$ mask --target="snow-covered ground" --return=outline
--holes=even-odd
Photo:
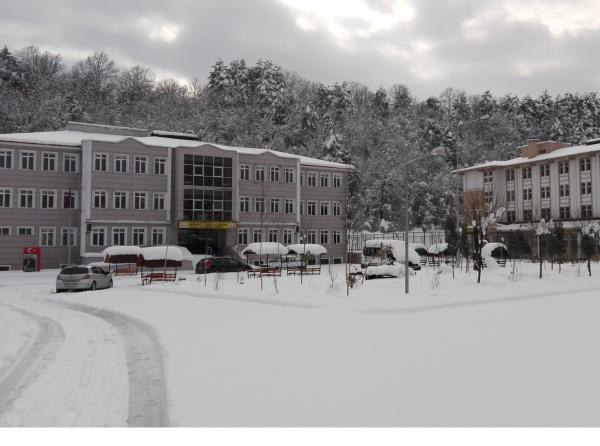
[[[252,279],[234,273],[223,275],[217,289],[216,276],[183,275],[183,281],[141,287],[139,277],[115,277],[114,289],[79,293],[53,294],[55,271],[36,273],[9,272],[0,274],[0,425],[53,426],[140,425],[223,426],[600,426],[600,265],[593,265],[593,277],[586,277],[586,270],[564,265],[561,274],[547,266],[542,280],[537,279],[538,265],[522,264],[513,278],[509,267],[484,270],[482,283],[477,286],[475,274],[446,270],[437,275],[429,267],[411,277],[411,295],[405,296],[403,278],[365,281],[345,295],[343,267],[334,266],[334,278],[325,271],[321,276],[276,278]]]

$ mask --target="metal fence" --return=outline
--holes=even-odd
[[[404,241],[404,231],[386,233],[374,232],[364,232],[350,232],[348,235],[349,249],[351,252],[356,251],[362,251],[364,245],[366,240],[381,239],[388,239]],[[441,243],[445,241],[444,231],[439,229],[428,231],[425,232],[418,230],[409,231],[408,236],[408,243],[420,243],[428,247],[436,243]]]

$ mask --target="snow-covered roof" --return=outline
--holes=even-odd
[[[144,260],[162,260],[185,261],[193,261],[193,256],[187,248],[179,246],[155,246],[142,248],[140,253],[144,258]]]
[[[106,248],[101,252],[105,255],[113,256],[120,255],[139,255],[141,252],[141,248],[138,246],[111,246]]]
[[[23,133],[0,134],[0,141],[34,144],[73,147],[80,147],[83,141],[89,140],[102,142],[117,143],[131,139],[150,147],[165,147],[174,148],[181,147],[194,148],[209,145],[227,151],[251,155],[258,155],[269,153],[282,158],[299,159],[301,164],[319,167],[354,169],[351,165],[318,159],[267,149],[228,146],[194,140],[172,138],[160,136],[130,136],[115,134],[98,133],[67,130],[59,131]],[[155,131],[154,134],[170,135],[176,135],[176,133]]]
[[[327,250],[324,246],[317,244],[290,244],[286,246],[290,253],[303,254],[306,252],[310,253],[316,256],[327,254]]]
[[[481,253],[482,257],[491,257],[492,252],[499,247],[504,248],[504,250],[507,250],[507,246],[505,244],[501,243],[491,242],[489,242],[483,246],[481,250]]]
[[[573,146],[556,149],[549,153],[541,154],[531,158],[523,157],[519,157],[503,161],[491,161],[469,167],[455,170],[456,173],[462,173],[470,171],[492,168],[503,168],[551,160],[588,154],[600,151],[600,143],[595,144],[590,144],[579,146]]]
[[[432,245],[427,249],[428,253],[433,254],[438,254],[444,252],[448,247],[448,243],[436,243]]]
[[[263,242],[261,243],[252,243],[247,246],[241,253],[243,255],[251,254],[260,255],[283,255],[288,253],[288,249],[283,245],[279,243],[273,242]]]

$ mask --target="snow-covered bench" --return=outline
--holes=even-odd
[[[152,272],[150,273],[142,274],[141,278],[142,280],[142,285],[152,284],[152,282],[163,281],[161,282],[171,281],[175,281],[177,276],[175,272]]]

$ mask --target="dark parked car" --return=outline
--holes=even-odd
[[[221,257],[210,257],[200,260],[196,265],[195,272],[198,274],[221,272],[234,272],[247,271],[253,269],[249,264],[232,257],[225,256]]]

